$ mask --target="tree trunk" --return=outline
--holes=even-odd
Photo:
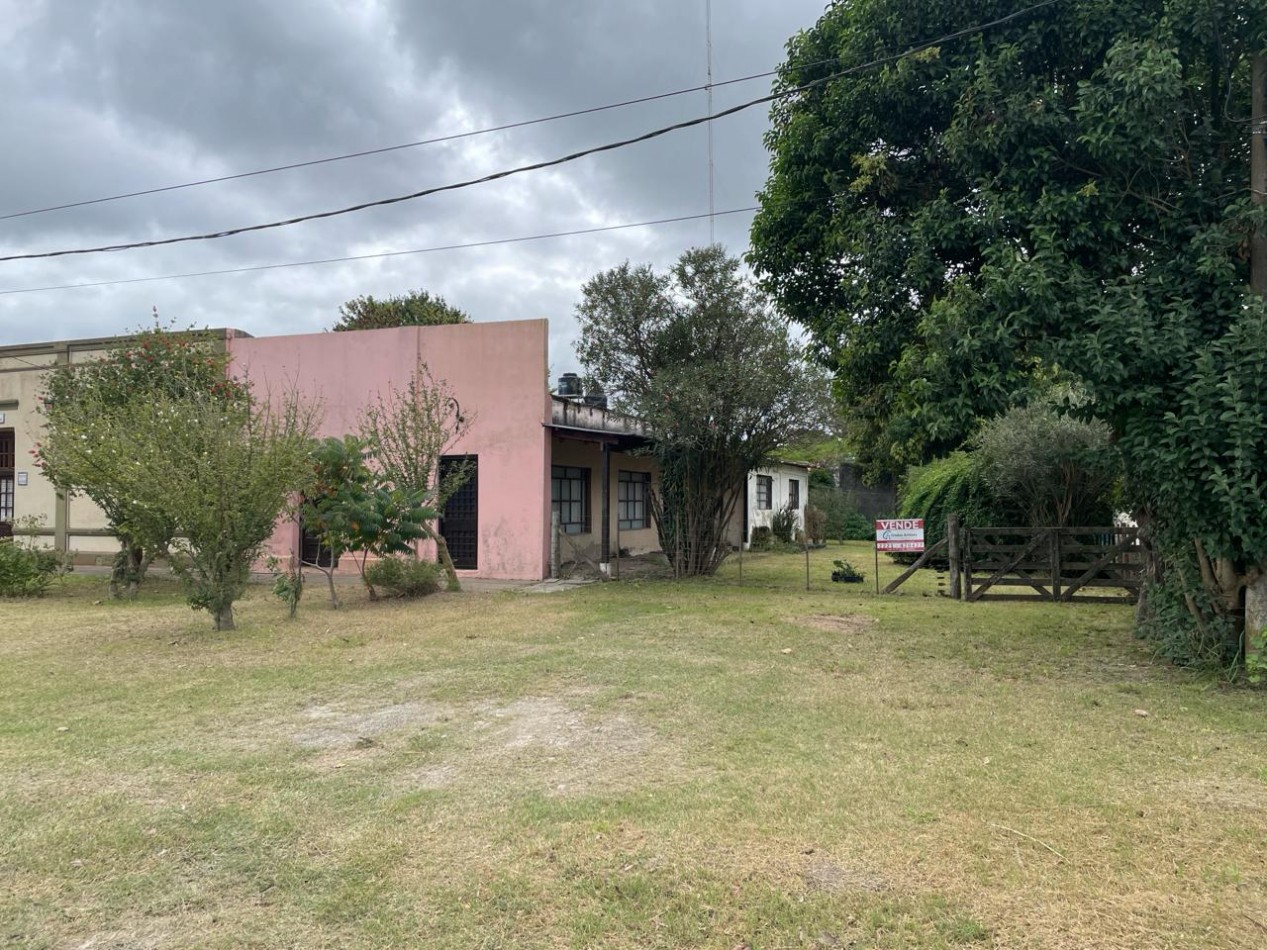
[[[438,557],[448,577],[447,590],[451,592],[461,592],[460,582],[443,536],[433,531],[432,536],[436,544]]]
[[[234,619],[233,608],[231,604],[226,604],[217,611],[214,616],[214,628],[218,631],[230,631],[236,629]]]
[[[368,592],[370,601],[376,601],[378,597],[376,590],[370,582],[366,574],[366,564],[368,555],[368,551],[364,551],[361,556],[358,566],[359,572],[363,582]]]
[[[1267,565],[1260,565],[1256,571],[1256,577],[1246,585],[1245,604],[1244,653],[1247,667],[1253,669],[1255,665],[1260,667],[1267,663],[1267,593]]]
[[[342,605],[337,595],[334,579],[334,567],[327,569],[322,569],[327,579],[331,602],[333,609],[337,609]]]
[[[148,562],[143,547],[134,543],[126,537],[120,537],[121,549],[113,564],[109,589],[112,598],[117,599],[136,599],[140,583],[148,566]]]
[[[140,585],[148,569],[150,561],[143,548],[136,548],[132,553],[134,559],[130,568],[127,587],[127,598],[134,600],[138,596]]]

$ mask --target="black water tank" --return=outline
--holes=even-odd
[[[580,377],[575,373],[565,373],[558,378],[557,391],[557,395],[563,397],[578,397],[582,395],[582,390]]]

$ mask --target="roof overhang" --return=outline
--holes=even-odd
[[[569,438],[581,441],[604,443],[624,448],[637,448],[650,444],[650,438],[644,435],[629,433],[620,433],[607,430],[547,423],[546,427],[561,438]]]

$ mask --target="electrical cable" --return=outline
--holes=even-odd
[[[139,283],[196,277],[213,276],[336,263],[388,258],[437,252],[530,242],[556,238],[584,235],[697,220],[758,211],[756,205],[751,207],[657,219],[645,221],[523,236],[366,254],[248,266],[215,270],[108,280],[57,285],[0,290],[0,296]]]
[[[591,155],[627,147],[733,115],[753,107],[806,92],[829,82],[907,57],[928,48],[1000,25],[1063,0],[1042,1],[1000,18],[927,41],[900,52],[832,73],[796,87],[757,98],[710,115],[701,116],[655,129],[639,135],[580,150],[560,157],[500,171],[476,178],[420,190],[412,193],[266,223],[192,235],[148,241],[46,252],[0,256],[0,262],[50,258],[127,250],[215,239],[289,226],[300,223],[339,216],[375,207],[385,206],[487,183],[516,175],[569,163]]]
[[[358,151],[227,175],[50,206],[0,215],[0,221],[208,185],[377,155],[459,140],[487,134],[518,129],[561,120],[589,115],[751,81],[776,75],[777,69],[713,83],[623,100],[618,102],[490,127],[388,146]],[[808,66],[823,65],[836,60],[825,60]]]

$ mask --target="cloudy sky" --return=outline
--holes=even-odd
[[[220,0],[0,0],[0,216],[496,126],[701,85],[707,76],[704,0]],[[666,266],[684,249],[710,240],[707,220],[590,235],[325,265],[32,293],[0,293],[0,344],[113,334],[145,324],[152,309],[181,325],[234,326],[258,336],[319,331],[334,323],[340,303],[359,294],[387,295],[425,287],[484,321],[546,316],[551,322],[551,362],[556,371],[572,368],[573,312],[585,279],[626,259]],[[0,292],[468,243],[704,213],[708,210],[706,132],[702,126],[556,168],[415,201],[255,234],[167,247],[0,265]],[[248,225],[415,191],[557,156],[705,113],[704,92],[636,106],[354,160],[57,211],[0,219],[0,255],[163,238]],[[816,20],[825,0],[712,0],[714,82],[762,72],[778,66],[788,37]],[[715,123],[715,208],[749,208],[766,175],[765,106]],[[736,254],[746,248],[749,213],[718,217],[715,237]],[[768,93],[770,79],[717,88],[715,111]]]

